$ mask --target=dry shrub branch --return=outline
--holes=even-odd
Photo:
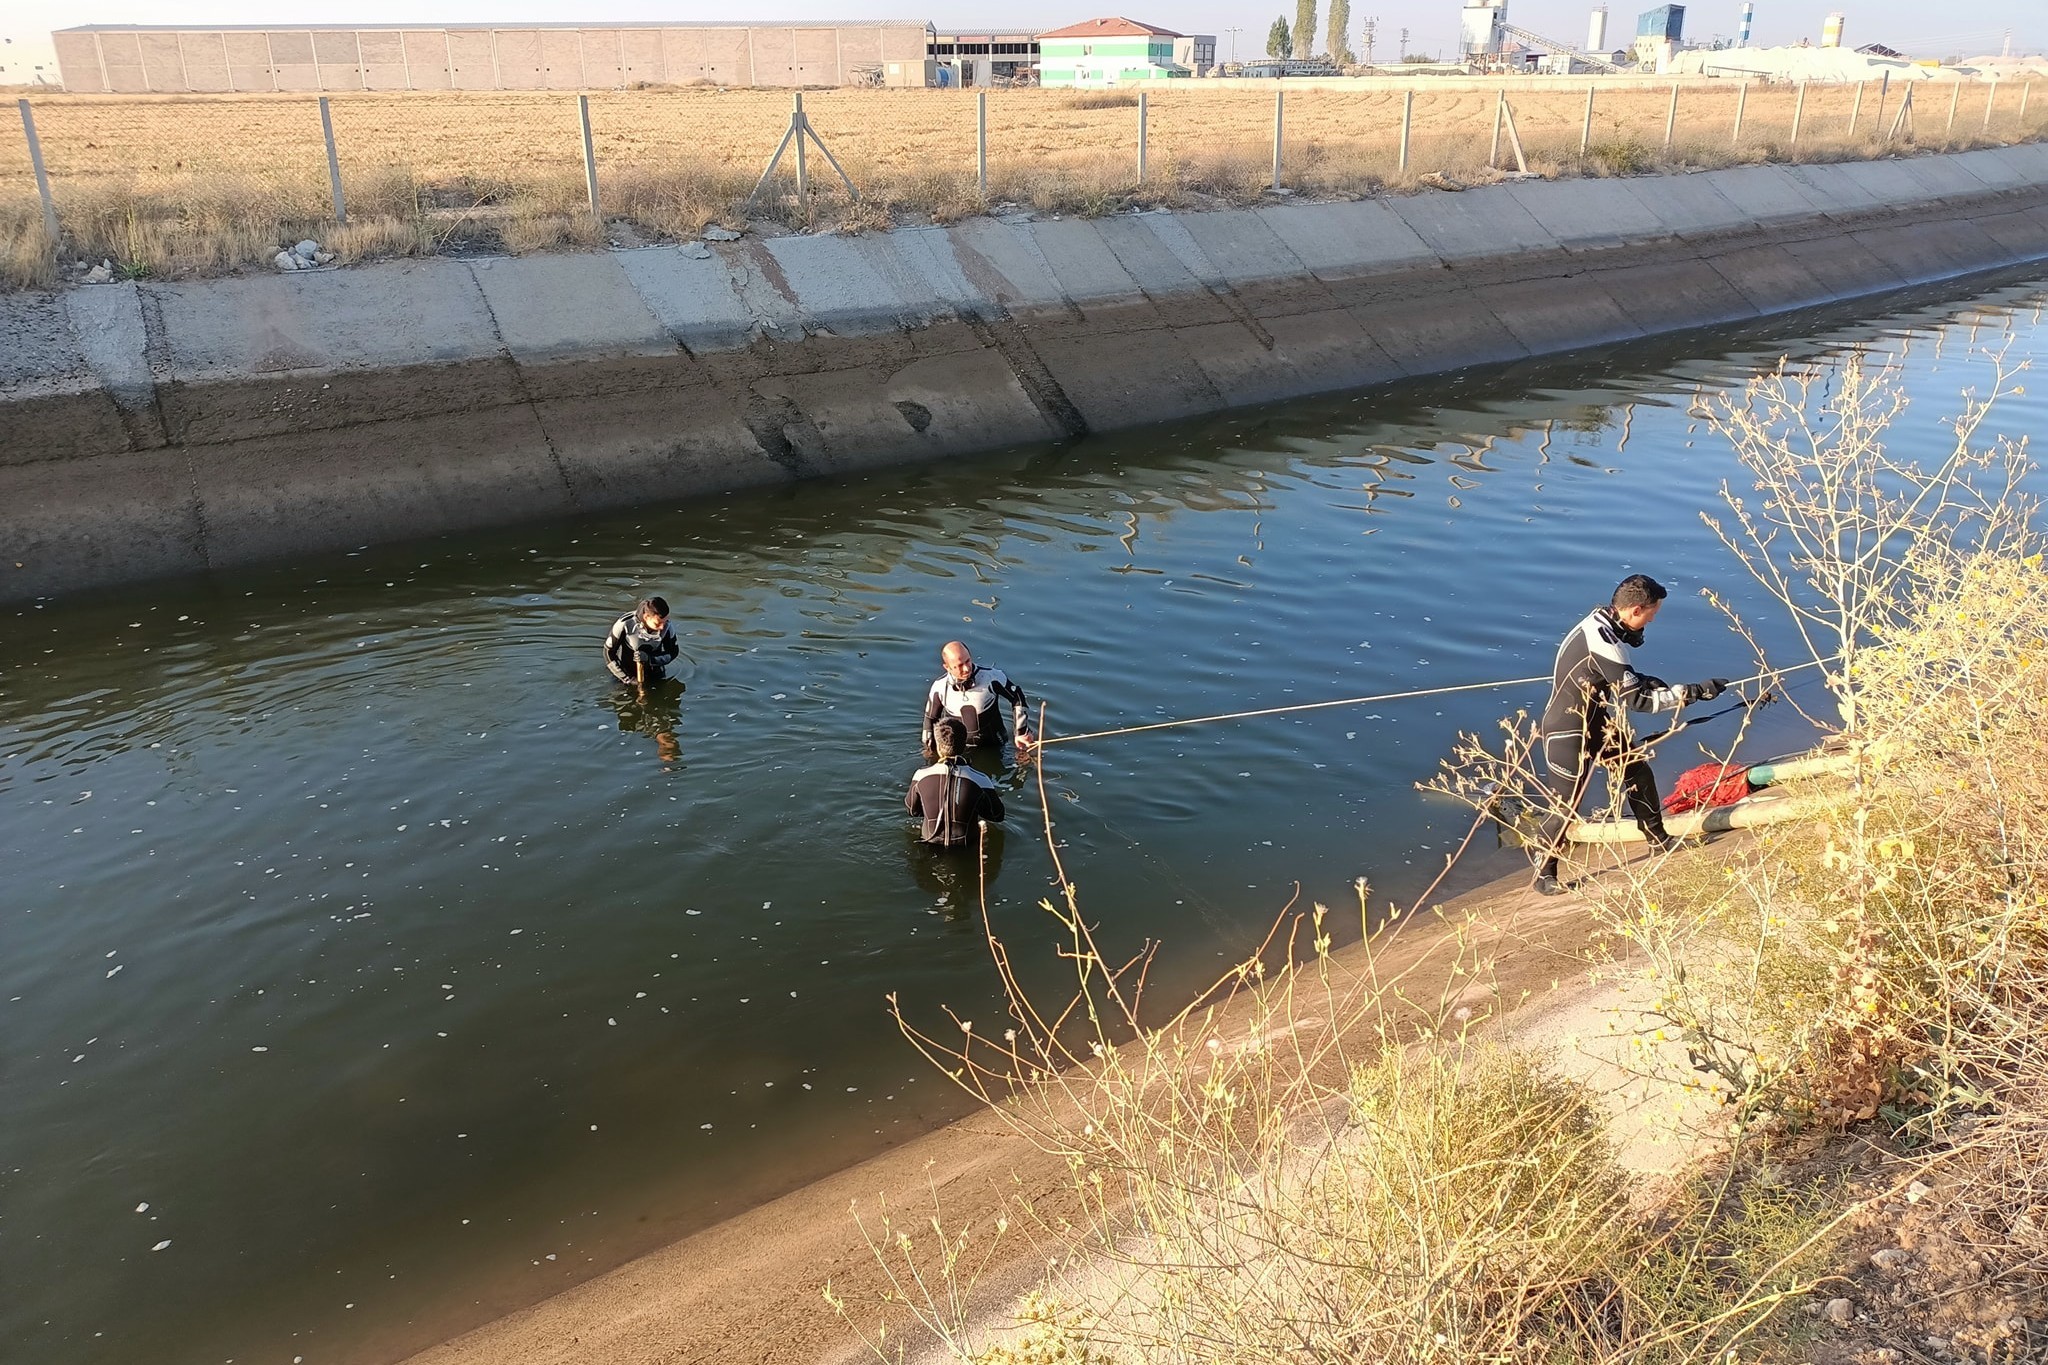
[[[1499,1009],[1483,924],[1437,925],[1432,947],[1392,967],[1390,920],[1335,956],[1328,910],[1292,917],[1194,1004],[1152,1024],[1140,1007],[1152,952],[1109,954],[1062,872],[1063,897],[1045,902],[1073,987],[1055,1006],[1034,998],[984,917],[1011,1016],[999,1028],[957,1017],[942,1036],[897,1017],[919,1050],[1005,1122],[1066,1163],[1070,1189],[1058,1204],[1020,1202],[991,1225],[950,1225],[938,1203],[912,1226],[885,1209],[869,1236],[927,1350],[980,1365],[1038,1362],[1696,1361],[1811,1356],[1811,1319],[1782,1310],[1829,1279],[1841,1237],[1889,1215],[1912,1180],[1923,1250],[1940,1238],[1967,1250],[1968,1282],[1871,1298],[1862,1321],[1901,1325],[1990,1305],[1939,1337],[1945,1351],[2020,1359],[2048,1271],[2048,711],[2048,576],[2035,541],[2025,444],[1989,437],[1993,409],[2019,376],[2001,360],[1925,460],[1893,447],[1906,404],[1896,378],[1856,359],[1762,376],[1715,415],[1749,478],[1714,521],[1735,562],[1767,590],[1824,669],[1829,704],[1808,708],[1854,762],[1810,819],[1725,850],[1626,864],[1587,883],[1612,970],[1647,981],[1660,1031],[1685,1042],[1685,1086],[1709,1084],[1728,1100],[1729,1141],[1662,1201],[1643,1208],[1615,1157],[1603,1110],[1544,1059],[1470,1030]],[[1491,820],[1527,781],[1528,725],[1516,717],[1491,744],[1468,735],[1435,785]],[[1022,1237],[1048,1267],[1034,1291],[1007,1313],[976,1311],[978,1283]],[[1823,1159],[1845,1135],[1899,1163],[1862,1176]],[[882,1358],[903,1359],[907,1343],[868,1328],[864,1338]]]

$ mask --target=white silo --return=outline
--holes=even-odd
[[[1604,6],[1598,6],[1591,11],[1585,50],[1590,53],[1599,53],[1605,51],[1608,16],[1608,9]]]
[[[1465,0],[1461,14],[1460,54],[1466,57],[1497,54],[1501,49],[1504,38],[1503,30],[1506,20],[1506,0]]]
[[[1838,48],[1842,45],[1846,14],[1842,11],[1832,11],[1825,17],[1820,42],[1821,48]]]

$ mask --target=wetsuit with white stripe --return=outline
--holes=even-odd
[[[922,840],[930,845],[957,846],[973,842],[979,821],[1000,823],[1006,818],[1002,801],[991,779],[967,764],[957,759],[925,766],[913,774],[905,799],[906,811],[923,819]]]
[[[1592,611],[1561,642],[1554,665],[1552,692],[1541,721],[1542,763],[1540,775],[1555,799],[1540,826],[1537,844],[1544,874],[1554,875],[1564,830],[1583,799],[1595,762],[1620,758],[1632,740],[1626,712],[1678,711],[1692,698],[1689,690],[1635,670],[1630,649],[1641,642],[1643,634],[1622,624],[1609,606]],[[1654,775],[1647,762],[1638,757],[1624,765],[1620,776],[1627,806],[1647,837],[1659,840],[1665,835]]]
[[[640,681],[638,664],[645,663],[645,683],[661,681],[668,665],[679,656],[679,646],[670,623],[665,620],[659,633],[649,633],[636,610],[620,616],[611,628],[604,643],[604,656],[607,669],[622,682],[634,685]]]
[[[1008,738],[1001,713],[1001,703],[1010,705],[1016,730],[1028,731],[1028,703],[1024,692],[999,669],[976,665],[968,682],[960,683],[947,672],[930,686],[923,714],[921,741],[929,756],[933,724],[944,717],[954,717],[965,727],[967,746],[1002,745]]]

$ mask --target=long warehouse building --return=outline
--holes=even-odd
[[[923,21],[877,21],[805,24],[629,23],[499,26],[169,26],[85,25],[52,33],[65,90],[80,93],[149,93],[615,89],[642,84],[748,86],[926,85],[931,26]]]

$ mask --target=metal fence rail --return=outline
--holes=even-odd
[[[1903,145],[1944,147],[2039,137],[2048,111],[2027,82],[1814,84],[1509,81],[1498,86],[1303,88],[1250,80],[1127,90],[816,90],[796,96],[763,89],[149,97],[60,96],[18,101],[19,137],[0,137],[0,277],[27,284],[62,260],[118,262],[132,273],[189,274],[264,260],[301,234],[330,240],[343,258],[470,247],[520,251],[560,244],[678,239],[755,212],[795,227],[948,218],[995,208],[1095,214],[1142,202],[1192,206],[1249,202],[1272,192],[1341,195],[1486,178],[1497,168],[1541,174],[1632,174],[1661,163],[1712,164],[1880,154]]]

